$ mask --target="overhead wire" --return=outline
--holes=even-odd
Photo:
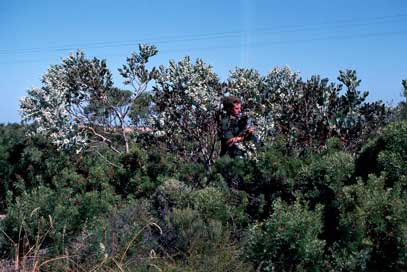
[[[392,36],[406,34],[407,30],[399,30],[401,31],[376,32],[341,35],[333,35],[301,39],[294,39],[263,42],[258,42],[234,45],[220,45],[201,47],[190,47],[186,49],[182,48],[172,49],[166,49],[160,50],[161,55],[174,52],[207,50],[218,49],[225,49],[238,48],[242,46],[259,47],[269,46],[293,43],[347,39]],[[239,36],[247,32],[241,31],[231,31],[225,32],[203,34],[186,36],[180,36],[176,39],[158,40],[153,41],[150,43],[170,43],[191,41],[216,39],[230,37]],[[407,14],[399,14],[399,15],[375,17],[368,20],[362,20],[358,19],[359,22],[350,19],[323,23],[323,25],[332,25],[335,27],[339,27],[362,26],[380,23],[384,20],[407,18]],[[287,30],[272,28],[259,28],[249,33],[253,34],[257,33],[270,34],[304,31],[317,28],[322,26],[322,24],[316,24],[312,25],[295,26],[285,26]],[[127,46],[136,46],[136,42],[131,43],[113,44],[115,42],[108,42],[106,43],[97,43],[98,45],[83,48],[81,49],[98,48],[118,47]],[[48,47],[47,53],[56,53],[61,51],[74,50],[78,48]],[[43,58],[39,59],[29,60],[13,60],[4,62],[0,62],[0,64],[11,63],[38,62],[43,61]],[[5,50],[0,50],[0,54],[7,54]],[[105,57],[113,56],[111,54],[107,54]],[[21,54],[28,53],[33,53],[31,52],[21,52]],[[36,48],[44,50],[47,48]],[[338,24],[338,22],[342,22],[342,24]]]
[[[407,18],[407,14],[397,14],[397,15],[374,17],[362,19],[347,19],[321,23],[304,25],[291,25],[281,26],[278,28],[269,27],[255,28],[249,31],[230,31],[200,34],[172,36],[167,36],[168,38],[159,37],[147,39],[142,39],[131,41],[114,41],[94,42],[79,44],[73,44],[56,46],[18,49],[0,49],[0,55],[7,55],[14,54],[18,55],[45,52],[57,52],[75,50],[78,48],[87,49],[95,49],[120,47],[135,46],[139,43],[145,42],[162,44],[168,43],[194,41],[228,38],[233,37],[239,37],[243,34],[250,32],[250,33],[267,34],[289,33],[315,29],[326,26],[339,27],[365,26],[375,24],[384,23],[388,20],[400,19]]]
[[[340,40],[344,40],[356,38],[362,38],[381,37],[390,36],[403,35],[407,34],[407,30],[403,31],[381,32],[360,33],[351,35],[336,35],[321,37],[305,39],[299,39],[283,40],[271,42],[266,42],[248,43],[243,45],[253,47],[269,47],[274,45],[278,45],[307,42],[319,41]],[[237,45],[232,45],[199,47],[194,47],[186,49],[177,49],[161,50],[159,54],[165,54],[177,52],[194,51],[217,50],[238,48],[242,46],[242,44]],[[0,62],[0,64],[11,63],[22,63],[39,62],[44,60],[42,59],[38,59],[34,60],[19,60],[7,62]],[[118,54],[114,55],[108,54],[104,57],[121,56],[123,54]]]

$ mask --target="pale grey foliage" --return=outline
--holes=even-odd
[[[129,151],[129,134],[134,132],[129,115],[135,100],[145,91],[148,83],[154,75],[155,71],[149,72],[145,67],[149,58],[157,53],[157,49],[153,46],[145,45],[139,45],[140,53],[134,53],[127,60],[127,64],[119,71],[126,79],[125,83],[131,84],[134,88],[133,92],[121,90],[114,88],[110,72],[106,65],[105,60],[87,59],[84,53],[80,51],[62,60],[61,64],[51,66],[42,78],[43,86],[39,88],[33,88],[28,91],[28,96],[22,98],[20,109],[23,122],[33,122],[35,129],[34,133],[43,135],[50,138],[52,142],[60,148],[69,149],[73,147],[79,152],[85,147],[96,148],[100,146],[106,146],[118,153]]]
[[[217,127],[215,115],[220,103],[220,95],[219,97],[220,86],[219,79],[211,67],[199,59],[192,64],[188,56],[177,63],[171,60],[168,67],[161,66],[157,74],[156,84],[153,88],[154,96],[154,101],[156,105],[156,114],[152,116],[152,121],[156,129],[164,135],[163,140],[175,151],[195,161],[200,161],[208,164],[213,157],[215,151],[214,146],[217,136]]]
[[[158,53],[156,46],[140,44],[138,53],[133,53],[119,71],[124,78],[124,84],[132,87],[132,91],[124,91],[114,87],[105,60],[89,59],[80,51],[62,60],[62,64],[51,66],[43,78],[43,87],[30,89],[27,96],[21,99],[20,109],[23,121],[34,123],[36,129],[34,133],[45,135],[60,148],[69,148],[74,147],[79,151],[86,147],[106,146],[119,153],[128,152],[131,139],[138,130],[150,132],[160,141],[165,143],[167,147],[190,160],[208,165],[217,156],[218,122],[221,115],[221,98],[226,95],[233,95],[241,98],[243,103],[243,114],[247,115],[258,139],[263,143],[274,142],[278,136],[283,138],[290,150],[310,148],[321,151],[325,146],[327,139],[333,136],[339,137],[349,150],[357,149],[359,143],[384,122],[387,113],[381,103],[363,103],[368,93],[359,93],[358,88],[360,81],[353,70],[341,71],[338,79],[342,84],[329,83],[327,79],[314,76],[304,82],[299,75],[288,68],[273,68],[265,77],[253,69],[237,68],[231,72],[226,82],[222,83],[210,65],[199,59],[193,63],[188,56],[177,62],[171,60],[167,67],[147,69],[148,59]],[[247,152],[255,151],[254,146],[245,141]],[[343,85],[348,89],[344,95],[339,95]],[[149,85],[154,89],[150,92],[146,92]]]

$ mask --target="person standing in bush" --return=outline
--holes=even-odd
[[[242,144],[243,142],[251,139],[255,142],[254,132],[253,128],[249,126],[247,116],[241,115],[241,102],[239,98],[234,96],[228,96],[223,98],[223,107],[226,113],[220,120],[220,125],[219,129],[221,141],[221,149],[220,156],[228,155],[233,158],[234,157],[244,157],[246,152],[245,148]]]

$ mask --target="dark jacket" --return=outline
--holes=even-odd
[[[219,132],[221,140],[221,149],[220,156],[229,155],[230,157],[243,156],[244,152],[236,143],[228,147],[226,145],[226,141],[234,137],[241,136],[245,133],[247,125],[247,117],[241,116],[236,117],[228,114],[225,114],[220,121],[220,130]]]

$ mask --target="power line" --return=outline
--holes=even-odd
[[[0,49],[0,54],[18,54],[16,55],[45,52],[58,52],[75,50],[79,47],[85,49],[96,48],[107,48],[122,47],[135,46],[139,43],[145,42],[147,41],[151,43],[168,43],[192,41],[229,38],[239,37],[243,34],[261,33],[266,34],[295,32],[313,29],[317,29],[324,26],[343,27],[350,27],[384,23],[389,20],[400,19],[407,18],[407,14],[397,14],[397,15],[374,17],[362,19],[351,19],[339,20],[331,22],[325,22],[316,24],[302,25],[301,26],[293,25],[280,26],[280,28],[272,28],[268,27],[260,28],[256,28],[250,31],[232,31],[213,33],[178,36],[168,36],[168,39],[162,38],[158,38],[130,41],[115,41],[95,42],[82,44],[82,46],[74,45],[74,44],[58,46],[30,48],[10,50],[4,49]]]
[[[340,40],[345,40],[357,38],[367,38],[378,37],[395,36],[400,35],[407,34],[407,29],[402,31],[386,32],[376,32],[356,34],[350,35],[352,34],[346,35],[337,35],[322,37],[303,39],[286,40],[270,42],[265,42],[251,43],[243,44],[244,46],[257,47],[268,47],[274,45],[281,45],[294,43],[309,42],[319,41]],[[201,50],[224,49],[229,49],[238,48],[243,45],[233,45],[225,46],[215,46],[190,48],[188,49],[194,51]],[[174,50],[166,50],[160,52],[162,53],[187,51],[183,49],[176,49]]]
[[[317,37],[306,39],[299,39],[283,40],[271,42],[265,42],[251,43],[235,45],[215,46],[199,47],[184,49],[172,49],[164,50],[160,51],[161,54],[165,54],[177,52],[193,51],[210,50],[229,49],[238,48],[242,46],[257,47],[269,47],[275,45],[281,45],[295,43],[303,43],[319,41],[340,40],[345,40],[357,38],[363,38],[382,37],[402,35],[407,34],[407,30],[401,30],[403,31],[381,32],[377,32],[363,33],[344,35],[334,35],[322,37]],[[0,62],[0,64],[14,63],[35,62],[39,62],[45,59],[38,59],[36,60],[21,60],[6,62]],[[110,54],[104,57],[109,57],[114,56]]]

